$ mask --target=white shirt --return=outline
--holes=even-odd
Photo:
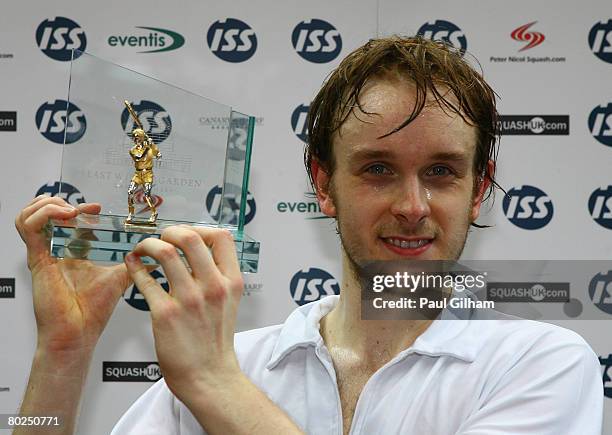
[[[499,320],[478,320],[492,313],[480,310],[461,320],[435,320],[413,345],[398,354],[371,377],[361,392],[352,421],[351,434],[454,435],[547,434],[590,435],[601,434],[603,413],[603,386],[598,358],[582,338],[572,331],[549,324],[494,315]],[[331,296],[296,309],[284,324],[235,334],[235,348],[242,371],[308,434],[343,434],[341,406],[332,359],[319,332],[319,321],[337,304],[338,296]],[[114,428],[112,435],[180,434],[192,435],[205,433],[191,413],[169,390],[162,379],[136,401]]]

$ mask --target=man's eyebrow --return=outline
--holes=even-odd
[[[350,152],[348,156],[349,160],[365,160],[386,159],[395,157],[395,153],[389,150],[369,149],[357,149],[357,150]],[[443,152],[438,152],[429,157],[430,160],[455,161],[463,161],[468,159],[467,153],[459,151],[441,151]]]
[[[351,160],[366,160],[385,159],[393,157],[395,154],[391,151],[387,150],[373,149],[358,149],[353,151],[349,152],[348,159]]]
[[[463,161],[468,159],[467,153],[463,152],[450,151],[441,152],[437,153],[429,158],[433,160],[454,161]]]

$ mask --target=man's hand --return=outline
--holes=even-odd
[[[243,282],[236,255],[236,248],[231,234],[225,230],[196,227],[179,226],[165,229],[160,240],[151,238],[144,240],[125,258],[129,273],[149,304],[158,359],[166,383],[170,389],[188,408],[208,433],[257,434],[281,433],[286,434],[301,433],[294,423],[241,372],[234,349],[234,331],[238,306],[243,290]],[[141,255],[155,258],[162,266],[171,289],[167,294],[148,273],[140,260]],[[175,248],[183,251],[190,270]]]
[[[131,283],[124,264],[108,267],[97,266],[89,261],[65,259],[61,260],[50,256],[48,227],[49,219],[71,219],[81,212],[96,214],[101,210],[99,204],[81,204],[77,210],[59,197],[38,196],[17,217],[15,221],[16,228],[27,247],[27,262],[32,274],[33,301],[38,331],[38,350],[59,354],[69,351],[73,356],[75,351],[91,352],[93,349],[125,288]]]
[[[208,389],[242,374],[236,359],[233,344],[236,314],[243,289],[243,281],[237,261],[233,238],[227,230],[178,226],[165,229],[160,240],[151,238],[141,241],[126,259],[129,273],[149,304],[152,320],[157,355],[166,383],[173,393],[182,400],[188,401],[191,396],[199,394],[201,389]],[[140,256],[149,256],[156,259],[162,266],[170,286],[170,292],[166,293],[147,271],[140,260]],[[177,251],[177,247],[182,250],[190,267],[190,272]]]
[[[58,433],[67,435],[74,433],[81,394],[95,346],[121,295],[130,282],[125,265],[106,267],[97,266],[88,261],[67,259],[61,260],[50,256],[49,249],[50,237],[48,224],[50,219],[71,219],[81,212],[96,214],[101,210],[99,204],[81,204],[78,209],[71,206],[59,197],[38,196],[15,219],[16,228],[27,247],[27,262],[32,274],[33,301],[38,333],[37,346],[25,395],[21,408],[21,415],[44,415],[61,417],[63,424]],[[17,428],[13,434],[25,434],[46,433],[44,428]]]

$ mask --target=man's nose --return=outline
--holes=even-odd
[[[404,182],[397,192],[391,207],[391,211],[394,216],[408,224],[418,224],[430,215],[431,211],[430,206],[431,194],[423,184],[417,178],[409,181]]]

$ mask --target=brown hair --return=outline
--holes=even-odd
[[[411,37],[392,36],[385,38],[371,40],[348,55],[330,75],[310,105],[308,119],[308,141],[304,153],[304,163],[314,190],[315,186],[310,166],[314,158],[330,176],[334,169],[332,146],[334,135],[356,107],[365,113],[359,99],[363,87],[370,80],[390,75],[408,79],[416,85],[416,101],[411,113],[402,124],[381,137],[385,137],[398,131],[414,120],[424,108],[428,94],[432,95],[443,110],[459,115],[467,124],[477,127],[477,143],[474,162],[476,181],[481,177],[489,177],[491,185],[484,199],[490,196],[496,183],[493,175],[487,169],[488,160],[496,160],[498,138],[496,100],[496,95],[480,74],[464,60],[460,51],[443,42],[425,39],[419,36]]]

